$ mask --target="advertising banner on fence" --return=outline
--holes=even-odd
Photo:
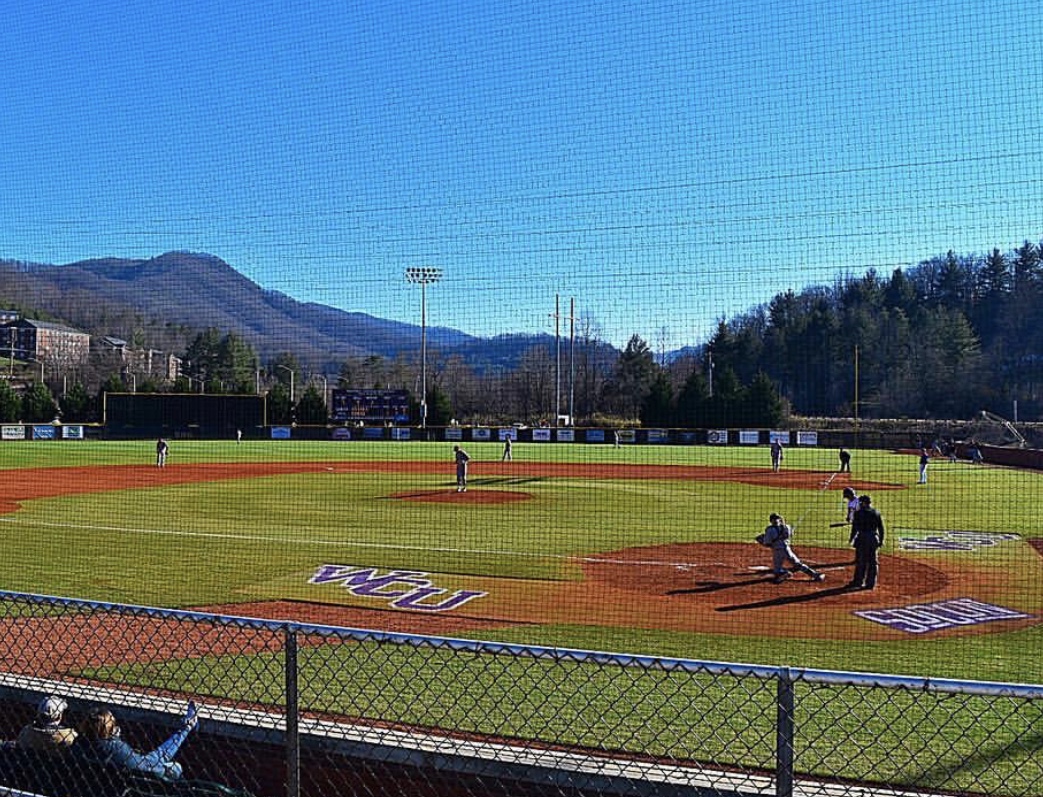
[[[668,431],[661,429],[647,429],[647,442],[650,444],[664,444],[668,442],[669,438]]]
[[[291,428],[286,426],[278,426],[276,427],[272,427],[270,433],[271,439],[276,440],[287,440],[291,438]]]
[[[789,445],[791,441],[790,436],[790,432],[787,430],[771,430],[769,433],[769,442],[778,442],[784,445]]]
[[[62,436],[64,439],[75,440],[83,440],[85,437],[83,425],[70,425],[62,427]]]
[[[728,430],[709,430],[707,433],[707,441],[709,444],[720,445],[728,443]]]
[[[632,444],[636,443],[637,438],[635,429],[623,429],[618,431],[618,439],[620,443],[627,444]]]
[[[515,441],[517,440],[517,430],[514,428],[501,428],[497,430],[498,439],[501,443],[507,439]]]
[[[532,438],[534,442],[550,442],[551,438],[551,430],[548,428],[538,428],[532,430]]]
[[[397,441],[405,441],[411,439],[411,429],[407,427],[392,427],[391,432],[391,439]]]
[[[796,441],[798,446],[817,446],[818,442],[817,431],[796,431]]]
[[[566,442],[570,443],[575,442],[575,433],[573,429],[558,429],[556,434],[557,442]]]
[[[20,425],[5,425],[0,428],[0,439],[9,441],[22,440],[26,439],[25,427]]]
[[[448,441],[463,441],[463,430],[459,427],[449,427],[444,430],[444,439]]]
[[[739,430],[739,443],[743,445],[756,445],[759,441],[759,432],[756,430]]]
[[[490,441],[492,438],[492,431],[488,428],[474,428],[472,431],[472,440],[477,441]]]
[[[585,433],[585,440],[589,443],[601,443],[605,442],[605,432],[601,429],[588,429]]]
[[[32,436],[34,440],[52,440],[56,439],[56,430],[54,426],[50,425],[34,425],[32,428]]]

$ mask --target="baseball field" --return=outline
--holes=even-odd
[[[414,442],[172,441],[167,467],[154,466],[154,440],[131,442],[6,442],[0,445],[1,587],[8,590],[428,634],[712,660],[1043,684],[1043,536],[1037,507],[1043,474],[936,458],[928,468],[928,484],[917,484],[917,456],[911,452],[855,450],[851,473],[838,473],[835,449],[788,448],[781,471],[773,473],[766,446],[742,448],[515,444],[512,462],[502,462],[499,443],[463,444],[472,458],[467,492],[456,490],[451,444]],[[876,590],[845,590],[854,570],[841,490],[848,486],[872,497],[888,528]],[[802,560],[827,576],[820,584],[801,574],[773,584],[770,551],[753,542],[776,511],[794,527],[793,547]]]

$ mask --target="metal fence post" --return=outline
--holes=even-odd
[[[285,634],[285,663],[286,735],[287,797],[300,797],[300,746],[298,714],[299,705],[298,694],[298,646],[297,633],[293,626],[287,626]]]
[[[794,682],[790,668],[781,668],[778,672],[777,693],[776,742],[776,797],[793,797],[794,754],[794,742],[795,728],[794,717],[795,701]]]

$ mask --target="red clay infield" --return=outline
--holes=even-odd
[[[771,554],[752,544],[679,544],[621,550],[577,560],[584,579],[566,582],[535,582],[518,579],[489,579],[489,595],[445,614],[338,605],[338,592],[322,592],[324,603],[283,601],[203,607],[231,614],[395,631],[446,634],[519,624],[582,624],[738,635],[866,640],[908,638],[906,634],[855,616],[855,610],[896,607],[970,596],[1003,604],[1011,588],[1003,571],[975,567],[970,558],[882,555],[882,580],[875,591],[850,592],[842,589],[853,573],[853,558],[848,548],[796,548],[804,560],[827,574],[825,583],[813,583],[800,575],[781,585],[772,584],[766,569]],[[486,504],[527,499],[526,492],[473,488],[461,494],[451,487],[452,468],[438,462],[386,462],[264,463],[116,466],[6,471],[0,513],[16,511],[21,501],[37,498],[219,480],[254,478],[279,474],[389,472],[446,475],[447,489],[401,492],[389,497],[402,500]],[[854,481],[846,474],[785,470],[617,464],[515,463],[473,463],[471,475],[530,478],[665,479],[728,481],[802,489],[854,487],[858,491],[898,489],[900,485]],[[1034,618],[943,630],[930,636],[1006,631],[1039,621]]]

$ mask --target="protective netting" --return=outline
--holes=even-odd
[[[4,735],[19,740],[0,749],[0,779],[8,786],[44,794],[210,795],[445,794],[482,796],[493,794],[802,795],[931,794],[1034,795],[1043,791],[1043,762],[1031,730],[1041,721],[1041,688],[736,665],[391,634],[6,594],[2,602]],[[125,758],[91,725],[101,708],[111,712],[139,758]],[[71,745],[29,746],[20,728],[27,725],[54,739],[56,726],[79,730]],[[201,718],[177,747],[161,741],[185,726],[189,700]],[[48,697],[59,698],[63,710],[46,717]],[[176,759],[179,772],[163,769]]]

